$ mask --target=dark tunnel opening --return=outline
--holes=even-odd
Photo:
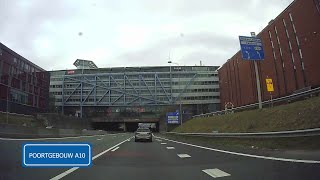
[[[138,129],[139,125],[142,126],[141,123],[137,122],[128,122],[124,123],[114,122],[95,122],[93,123],[92,124],[92,128],[96,130],[102,130],[114,132],[134,132]],[[159,122],[155,122],[157,123],[142,123],[145,125],[150,128],[151,131],[154,132],[159,132]]]

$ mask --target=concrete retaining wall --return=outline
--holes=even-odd
[[[106,131],[85,130],[71,129],[49,129],[43,128],[25,127],[21,126],[4,124],[0,124],[0,137],[21,138],[36,138],[57,137],[63,137],[82,136],[99,135],[106,134]]]

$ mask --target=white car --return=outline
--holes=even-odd
[[[145,140],[151,142],[152,142],[152,133],[149,128],[138,128],[136,132],[135,133],[135,142],[136,142],[140,140]]]

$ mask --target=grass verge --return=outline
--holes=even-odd
[[[314,97],[309,99],[275,107],[271,108],[265,108],[261,110],[253,110],[240,112],[232,114],[221,115],[217,115],[212,117],[192,119],[186,122],[181,126],[178,127],[173,130],[175,132],[207,132],[209,133],[213,131],[224,132],[258,132],[273,131],[292,130],[312,128],[316,128],[320,127],[320,97]]]
[[[240,149],[267,149],[290,150],[320,150],[320,136],[302,137],[278,138],[220,138],[200,137],[196,137],[176,135],[164,135],[162,136],[170,139],[189,143],[193,143],[205,146],[210,146],[215,145],[213,146],[217,148]]]

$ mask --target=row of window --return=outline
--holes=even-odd
[[[210,100],[219,99],[219,96],[192,96],[190,97],[184,97],[180,99],[183,100],[188,101],[193,100]],[[114,101],[123,102],[124,100],[123,98],[119,99],[116,97],[112,97],[111,100],[111,102],[116,102]],[[68,102],[80,102],[80,98],[71,98],[66,101]],[[166,97],[157,97],[157,99],[155,100],[162,101],[168,101],[170,100]],[[137,98],[127,97],[126,100],[127,103],[133,101],[138,100]],[[86,102],[94,102],[94,98],[88,98],[87,97]],[[57,97],[56,102],[62,102],[62,99]],[[99,102],[109,102],[107,98],[106,100],[102,101]],[[96,103],[98,100],[100,99],[96,99]]]
[[[8,100],[15,103],[32,106],[36,107],[40,107],[42,108],[46,107],[46,102],[45,98],[42,98],[35,95],[29,94],[24,93],[26,92],[17,91],[19,90],[12,89],[8,92],[7,93],[8,89],[6,86],[2,85],[0,85],[0,99],[7,100]]]
[[[183,97],[183,100],[208,100],[219,99],[219,96],[195,96],[191,97]]]
[[[210,92],[219,92],[219,89],[217,88],[213,88],[215,89],[187,89],[183,92],[188,93],[195,93]],[[178,93],[182,91],[182,90],[177,89],[173,89],[172,92],[174,93]]]
[[[192,82],[188,81],[174,81],[176,82],[172,82],[172,85],[177,86],[185,86],[189,84],[192,85],[218,85],[219,83],[219,81],[196,81]],[[123,83],[119,82],[117,83],[113,82],[109,85],[112,87],[119,87],[123,88],[124,87]],[[139,87],[139,83],[135,82],[126,84],[126,87],[130,88],[132,86],[136,88]],[[171,82],[161,82],[161,85],[157,81],[157,86],[159,87],[161,86],[168,87],[171,85]],[[154,87],[155,83],[153,82],[148,82],[144,83],[145,82],[141,83],[141,87],[143,87],[147,84],[150,88]],[[65,84],[64,87],[67,88],[74,88],[78,87],[79,84]],[[50,85],[50,88],[62,88],[62,85]],[[97,83],[98,86],[107,86],[110,84],[107,84]]]
[[[169,74],[145,74],[141,75],[142,79],[145,80],[155,79],[156,77],[160,79],[170,79],[170,77],[173,78],[192,78],[196,75],[192,73],[170,74],[168,73]],[[140,77],[139,75],[128,75],[122,74],[124,75],[114,75],[110,76],[111,81],[124,81],[124,79],[128,79],[131,81],[139,81]],[[217,73],[213,73],[211,74],[197,74],[196,77],[199,78],[217,77],[218,75]],[[109,81],[109,76],[101,76],[103,77],[99,77],[99,80],[105,81]],[[52,81],[61,81],[64,79],[61,77],[59,78],[52,78]],[[80,80],[83,78],[81,77],[70,77],[70,78],[78,80]],[[85,77],[89,80],[93,80],[96,79],[92,76],[90,77]]]
[[[320,0],[314,0],[314,1],[316,8],[320,15]]]
[[[50,78],[50,81],[63,81],[63,78]]]
[[[196,93],[213,92],[219,92],[219,90],[218,88],[214,88],[212,89],[186,89],[185,88],[184,93]],[[137,90],[137,91],[130,89],[132,90],[126,90],[125,92],[129,94],[139,94],[137,93],[144,94],[150,94],[150,91],[153,93],[155,93],[156,92],[152,89],[149,91],[148,89],[141,90]],[[81,90],[80,90],[73,91],[65,91],[65,95],[70,95],[72,94],[77,95],[81,95]],[[156,93],[165,93],[166,90],[167,95],[168,94],[171,93],[170,89],[165,89],[165,92],[163,89],[157,89]],[[172,93],[179,93],[183,91],[183,89],[174,89],[173,88]],[[107,93],[107,90],[102,90],[104,91],[99,90],[95,92],[98,94],[96,95]],[[83,90],[83,95],[85,95],[89,94],[91,90]],[[62,95],[62,94],[61,90],[60,92],[52,92],[52,94],[57,95]]]
[[[1,76],[0,81],[3,84],[8,85],[14,88],[20,90],[25,91],[23,92],[33,93],[37,95],[44,96],[45,96],[46,88],[41,87],[33,85],[34,84],[29,84],[20,80],[15,78],[11,78],[11,82],[10,85],[9,84],[9,80],[8,76]]]

